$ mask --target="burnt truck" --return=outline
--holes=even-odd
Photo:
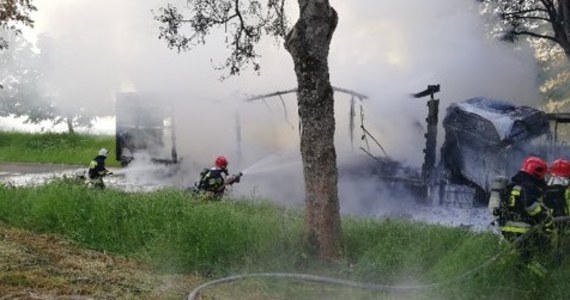
[[[116,160],[120,162],[121,166],[125,167],[138,157],[142,159],[147,159],[155,163],[168,164],[176,164],[179,160],[176,149],[176,141],[174,115],[172,108],[168,103],[167,99],[163,99],[159,95],[152,93],[130,92],[116,94],[116,132],[115,136],[116,142]]]
[[[439,100],[434,97],[440,90],[440,85],[427,85],[425,90],[412,94],[413,99],[427,98],[427,112],[423,163],[421,169],[407,166],[391,158],[380,144],[364,126],[362,109],[361,105],[361,119],[362,139],[367,147],[359,147],[366,155],[359,155],[352,159],[338,164],[339,177],[374,178],[378,193],[387,194],[395,199],[410,198],[425,204],[444,205],[449,204],[462,207],[483,206],[487,205],[492,181],[498,176],[510,177],[517,172],[524,157],[534,155],[549,161],[561,156],[570,157],[570,149],[558,141],[558,124],[570,124],[570,113],[549,114],[529,106],[515,105],[506,101],[482,97],[478,97],[453,103],[447,107],[441,125],[439,121]],[[364,95],[345,89],[333,87],[335,94],[341,92],[351,96],[350,123],[352,141],[354,123],[355,99],[362,101],[368,98]],[[279,96],[297,91],[292,89],[286,91],[251,97],[247,101]],[[373,155],[369,146],[368,138],[373,140],[383,152],[381,156]],[[443,143],[438,143],[438,128],[443,128]]]
[[[436,154],[439,100],[432,96],[439,91],[439,85],[435,85],[416,95],[420,97],[431,95],[428,105],[428,113],[424,162],[420,171],[411,184],[399,178],[399,182],[403,182],[408,186],[408,190],[418,191],[418,186],[423,186],[420,194],[416,194],[432,204],[452,205],[463,207],[483,206],[487,205],[493,180],[498,176],[510,177],[518,171],[524,158],[531,155],[540,157],[550,162],[559,157],[570,157],[570,148],[558,139],[559,124],[570,124],[570,113],[548,113],[525,105],[515,105],[506,101],[481,97],[469,99],[451,104],[446,110],[442,123],[444,140],[440,149],[439,160],[436,164]]]
[[[518,171],[521,163],[526,156],[533,155],[549,160],[557,154],[553,152],[552,134],[550,128],[550,116],[545,112],[526,106],[517,106],[505,101],[479,97],[451,104],[447,109],[443,120],[444,140],[441,150],[441,158],[434,180],[436,194],[430,196],[437,202],[444,203],[483,204],[487,203],[492,181],[498,176],[510,177]]]

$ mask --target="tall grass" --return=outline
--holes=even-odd
[[[94,157],[101,148],[106,147],[112,154],[114,147],[114,136],[101,136],[80,134],[58,133],[30,133],[8,132],[0,131],[0,161],[15,162],[48,163],[85,165]],[[108,159],[107,164],[111,166],[118,166],[118,163],[113,159]]]
[[[299,218],[268,204],[254,204],[246,202],[234,202],[228,203],[214,202],[206,203],[191,199],[188,194],[177,190],[166,190],[150,193],[130,194],[111,189],[100,191],[87,188],[82,185],[58,182],[46,186],[20,189],[0,188],[0,220],[8,224],[42,232],[59,233],[91,248],[142,257],[162,268],[176,272],[194,270],[219,273],[251,261],[258,263],[260,258],[268,258],[268,262],[287,253],[295,253],[299,247],[299,229],[301,225]]]
[[[92,190],[83,186],[62,181],[39,187],[17,188],[0,187],[0,222],[36,231],[60,234],[92,249],[110,251],[145,260],[165,272],[198,272],[215,277],[243,272],[299,272],[325,275],[373,283],[415,287],[428,285],[421,289],[399,296],[382,293],[329,292],[339,298],[363,299],[570,299],[570,262],[566,256],[556,265],[552,266],[547,278],[536,278],[522,267],[516,252],[511,251],[507,243],[501,243],[496,235],[489,233],[475,233],[462,229],[423,224],[399,220],[378,220],[351,218],[343,218],[343,232],[345,244],[341,260],[331,264],[320,263],[310,257],[301,244],[303,219],[300,212],[263,202],[242,201],[200,202],[184,192],[168,189],[150,193],[126,193],[114,190]],[[261,287],[295,297],[299,295],[288,288],[282,288],[272,283]]]

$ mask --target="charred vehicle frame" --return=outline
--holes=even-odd
[[[171,106],[156,94],[148,93],[129,92],[127,93],[118,93],[116,99],[116,159],[124,167],[131,163],[138,155],[145,155],[149,157],[152,162],[166,164],[177,164],[179,160],[176,149],[176,139],[174,114]]]
[[[558,142],[558,124],[570,124],[570,114],[549,114],[528,106],[516,106],[505,101],[480,97],[454,103],[447,108],[442,124],[445,137],[440,150],[440,160],[437,160],[437,141],[439,121],[439,101],[434,95],[440,91],[440,84],[426,86],[426,90],[410,95],[417,100],[428,96],[424,154],[423,163],[420,170],[404,166],[388,156],[381,145],[364,126],[361,107],[361,118],[362,140],[366,139],[367,149],[360,147],[369,157],[377,162],[372,168],[368,162],[361,161],[353,165],[339,165],[339,177],[347,173],[376,178],[381,185],[399,195],[405,190],[412,196],[427,204],[455,205],[463,207],[482,206],[487,204],[493,179],[498,175],[507,176],[513,175],[518,169],[523,158],[528,155],[537,155],[549,160],[565,154],[570,154],[570,149]],[[355,98],[362,101],[368,97],[345,89],[335,88],[335,92],[342,92],[352,95],[350,112],[351,142],[353,138]],[[289,93],[295,93],[295,89],[248,98],[247,101],[276,97]],[[370,152],[368,138],[375,142],[385,156],[375,156]],[[550,129],[554,121],[554,134]]]

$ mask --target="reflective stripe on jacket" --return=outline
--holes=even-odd
[[[541,223],[546,220],[551,219],[550,212],[543,204],[543,193],[547,183],[521,171],[511,178],[512,185],[507,202],[505,206],[504,222],[501,226],[501,230],[505,232],[522,233],[526,233],[530,227]]]
[[[501,231],[505,232],[518,233],[523,234],[529,231],[531,227],[531,225],[527,223],[523,222],[511,221],[507,221],[504,226],[501,226]]]

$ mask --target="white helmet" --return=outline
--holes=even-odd
[[[106,148],[101,148],[99,151],[98,155],[102,156],[107,157],[108,151]]]

